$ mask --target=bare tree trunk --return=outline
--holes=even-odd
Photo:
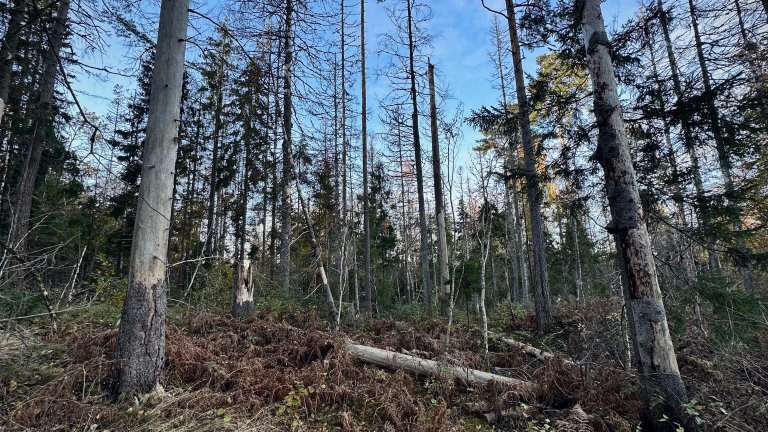
[[[431,376],[441,375],[457,380],[467,385],[483,386],[492,381],[511,386],[515,391],[520,392],[522,397],[527,400],[531,400],[536,392],[542,390],[537,384],[512,378],[463,367],[450,365],[409,355],[362,345],[357,345],[349,342],[344,344],[344,351],[362,362],[388,368],[402,369],[412,373]]]
[[[422,278],[425,296],[424,300],[427,316],[432,316],[432,283],[430,273],[430,255],[426,216],[426,208],[424,193],[420,136],[418,107],[417,103],[416,74],[414,62],[415,50],[413,32],[413,22],[411,0],[406,0],[408,25],[410,90],[412,107],[412,128],[415,157],[415,165],[417,185],[417,196],[419,211],[420,243]]]
[[[732,207],[731,223],[735,238],[737,255],[735,259],[735,263],[741,274],[746,293],[752,298],[754,295],[754,285],[751,270],[744,257],[747,252],[742,232],[741,212],[737,204],[733,202],[736,192],[734,186],[732,172],[732,164],[726,146],[721,124],[719,111],[717,107],[706,60],[703,49],[703,44],[698,25],[698,19],[693,1],[688,0],[689,9],[694,35],[697,56],[702,75],[702,80],[706,97],[705,98],[718,157],[718,161],[725,187],[727,204]]]
[[[249,165],[251,157],[250,147],[245,143],[244,156],[241,161],[242,171],[242,179],[241,187],[239,224],[236,231],[237,243],[236,248],[237,272],[233,281],[234,288],[231,314],[236,317],[252,315],[254,311],[252,274],[253,270],[252,267],[253,263],[246,251],[246,242],[248,213],[249,183]]]
[[[434,74],[434,64],[428,63],[428,73],[430,97],[430,106],[432,157],[434,184],[436,221],[438,242],[438,259],[440,283],[440,313],[443,317],[447,317],[451,296],[451,285],[448,264],[448,252],[445,217],[445,210],[444,197],[442,185],[441,162],[438,132],[436,98]]]
[[[369,180],[367,130],[366,60],[365,35],[365,0],[360,0],[360,7],[361,69],[361,123],[363,163],[363,211],[364,245],[364,277],[365,305],[364,309],[366,314],[371,315],[372,311],[371,250],[370,218],[369,211]]]
[[[581,23],[593,87],[594,108],[599,134],[595,157],[604,170],[607,195],[612,218],[608,231],[614,234],[621,259],[623,274],[626,278],[626,304],[630,323],[634,330],[634,344],[639,357],[636,361],[651,413],[647,420],[656,423],[666,414],[677,418],[678,410],[687,399],[686,392],[678,367],[674,349],[668,327],[649,237],[647,231],[625,129],[610,52],[610,43],[606,34],[599,0],[577,0],[576,5],[577,16]]]
[[[234,287],[233,300],[230,313],[235,317],[243,317],[252,315],[254,312],[253,291],[254,293],[253,278],[253,262],[249,259],[245,259],[237,263],[235,279],[233,282]]]
[[[512,50],[518,107],[518,116],[524,153],[524,162],[528,201],[530,216],[532,243],[532,275],[534,287],[534,300],[536,311],[537,330],[544,334],[550,330],[552,322],[550,297],[544,233],[544,224],[541,208],[542,194],[536,169],[535,154],[531,129],[527,96],[514,7],[514,0],[506,0],[506,5],[510,38]]]
[[[178,122],[180,114],[189,0],[163,0],[161,6],[157,47],[151,88],[146,140],[129,272],[127,296],[124,303],[118,336],[117,354],[119,373],[117,392],[129,397],[149,392],[159,383],[165,358],[166,279],[166,265],[175,163],[177,151]]]
[[[293,0],[286,0],[284,38],[284,52],[285,58],[283,80],[283,132],[282,155],[282,166],[280,220],[281,224],[280,249],[279,288],[286,293],[290,290],[290,265],[292,236],[291,231],[292,225],[291,184],[293,172],[292,161],[292,77],[293,59],[292,34],[293,28],[292,24],[294,9]]]
[[[39,94],[37,105],[34,109],[33,135],[23,161],[21,179],[16,190],[16,217],[11,229],[10,243],[20,257],[26,257],[31,211],[35,185],[38,174],[41,157],[46,141],[53,136],[53,108],[52,104],[55,91],[56,78],[59,70],[59,56],[67,31],[68,16],[70,7],[70,0],[62,0],[58,6],[52,32],[48,36],[49,47],[44,56],[43,74],[38,88]]]
[[[349,277],[349,247],[348,243],[351,230],[348,208],[349,204],[348,193],[348,154],[347,119],[346,61],[346,13],[344,0],[341,0],[340,5],[341,20],[340,33],[340,49],[341,53],[340,66],[340,120],[341,142],[341,164],[339,168],[341,175],[341,190],[340,194],[341,204],[341,243],[339,249],[339,288],[340,292],[348,292],[347,286]]]
[[[478,302],[481,316],[484,356],[487,356],[489,352],[488,335],[488,320],[486,306],[486,286],[487,264],[490,251],[490,227],[484,216],[483,218],[482,237],[480,238],[481,262],[481,289]]]

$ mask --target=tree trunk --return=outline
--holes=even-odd
[[[138,204],[132,245],[127,294],[123,307],[118,336],[117,354],[119,373],[117,392],[130,397],[151,391],[161,378],[165,354],[166,285],[165,279],[172,195],[183,79],[185,49],[188,20],[188,0],[162,0],[155,61],[150,97],[149,111]]]
[[[703,49],[703,44],[699,29],[694,2],[689,0],[689,9],[693,30],[697,56],[701,71],[706,103],[717,153],[719,166],[724,181],[727,204],[732,207],[731,223],[736,241],[736,250],[738,254],[735,258],[735,264],[739,268],[746,293],[752,298],[754,294],[754,285],[751,271],[744,257],[747,252],[745,243],[742,233],[741,212],[737,204],[733,202],[736,196],[736,192],[733,183],[732,166],[722,129],[719,111],[716,105],[716,96],[713,90],[706,60]]]
[[[367,132],[367,106],[366,83],[366,59],[365,36],[365,0],[360,0],[361,68],[361,132],[363,160],[362,162],[363,188],[363,218],[364,240],[364,281],[365,301],[364,312],[370,316],[372,312],[371,249],[370,217],[369,212],[369,180]]]
[[[517,203],[515,203],[514,212],[510,197],[513,187],[515,199],[517,199],[516,180],[511,177],[511,171],[516,166],[515,150],[513,145],[514,137],[507,137],[508,145],[505,154],[504,168],[505,188],[504,197],[505,205],[507,240],[506,251],[511,270],[510,301],[521,301],[520,282],[520,275],[518,257],[518,250],[519,228],[517,224]],[[506,90],[506,82],[503,64],[501,33],[497,18],[494,16],[493,27],[496,43],[496,51],[497,71],[501,88],[502,102],[505,112],[509,109]]]
[[[684,230],[688,230],[690,227],[687,219],[683,191],[680,184],[681,178],[671,136],[671,128],[666,116],[666,104],[659,85],[657,83],[657,102],[662,113],[662,122],[666,151],[666,157],[670,167],[672,195],[672,200],[675,205],[677,221]],[[706,336],[707,333],[705,323],[701,318],[700,296],[695,289],[695,284],[698,278],[694,254],[689,241],[684,234],[679,234],[674,237],[679,246],[679,255],[688,283],[694,286],[694,308],[698,321],[699,326]],[[650,55],[653,77],[656,82],[660,82],[656,59],[649,30],[646,24],[644,31]]]
[[[250,146],[245,142],[244,156],[241,161],[242,171],[241,196],[239,197],[240,203],[240,208],[239,223],[236,230],[237,248],[236,263],[237,261],[237,271],[233,283],[234,287],[233,291],[233,301],[231,309],[231,314],[236,317],[253,315],[254,310],[252,277],[252,261],[246,251],[246,236],[247,230],[249,189],[250,183],[249,179],[250,175],[249,166],[251,157]]]
[[[416,75],[414,62],[415,50],[413,32],[413,22],[411,0],[406,0],[408,25],[409,58],[410,91],[412,107],[412,128],[415,158],[415,166],[417,185],[417,195],[419,211],[420,243],[422,278],[424,293],[425,310],[428,316],[432,316],[432,285],[430,273],[430,252],[427,227],[423,179],[421,150],[418,107],[417,102]]]
[[[631,326],[634,330],[634,344],[639,357],[636,361],[647,401],[651,410],[648,420],[656,424],[664,413],[676,418],[682,403],[687,401],[686,391],[679,371],[666,317],[652,252],[623,120],[608,40],[600,7],[600,0],[578,0],[576,4],[577,16],[580,20],[588,59],[594,98],[594,111],[598,128],[598,142],[595,157],[604,170],[607,196],[612,218],[608,230],[614,234],[621,259],[623,274],[626,278],[626,305]]]
[[[310,243],[315,261],[318,267],[324,292],[329,308],[329,315],[334,326],[336,332],[339,328],[339,324],[340,316],[337,309],[331,288],[330,287],[325,269],[319,244],[317,241],[305,199],[299,183],[299,178],[294,172],[295,184],[302,213],[304,217],[309,236]],[[294,163],[290,161],[292,168]]]
[[[680,121],[683,134],[683,144],[690,158],[691,168],[691,174],[696,193],[696,209],[701,225],[707,225],[708,217],[705,213],[705,191],[700,172],[698,156],[696,150],[696,144],[693,137],[689,110],[682,106],[685,102],[681,79],[674,52],[666,12],[663,5],[663,0],[657,0],[658,13],[665,45],[677,105],[680,110]],[[707,239],[707,251],[710,269],[720,271],[720,262],[718,254],[714,250],[714,241],[711,237]]]
[[[23,23],[25,14],[26,0],[13,0],[13,5],[10,11],[10,15],[5,36],[0,47],[0,125],[4,115],[8,99],[12,70],[18,47],[19,35],[23,27]]]
[[[525,307],[529,306],[529,288],[527,250],[527,241],[525,241],[526,227],[523,213],[520,208],[520,199],[517,179],[513,179],[511,183],[512,185],[512,196],[515,228],[514,235],[515,248],[517,252],[518,268],[520,276],[520,300]],[[515,141],[511,141],[510,148],[514,167],[518,167],[517,147],[512,144]]]
[[[235,317],[243,317],[253,315],[254,311],[254,307],[253,294],[254,290],[253,283],[253,267],[250,259],[245,259],[237,264],[235,280],[233,282],[234,287],[233,300],[230,313]]]
[[[397,129],[397,146],[400,169],[400,188],[401,192],[400,197],[401,215],[403,231],[402,233],[403,243],[403,261],[405,281],[405,292],[408,303],[412,302],[410,262],[409,255],[410,237],[408,232],[407,223],[408,217],[407,212],[407,208],[409,201],[406,197],[405,172],[404,173],[405,161],[403,151],[400,127],[398,124]]]
[[[555,354],[537,348],[531,345],[517,341],[510,337],[498,336],[491,334],[492,337],[501,341],[508,345],[518,348],[525,353],[534,357],[542,362],[546,362],[551,359],[555,358]],[[568,359],[562,359],[563,363],[578,367],[578,364]]]
[[[287,293],[290,288],[290,265],[292,236],[291,231],[292,225],[291,184],[293,172],[292,161],[292,77],[293,58],[292,35],[292,22],[294,10],[293,0],[286,0],[285,17],[284,53],[285,57],[283,80],[283,132],[282,155],[282,166],[280,220],[281,229],[280,238],[280,253],[279,286],[282,291]]]
[[[21,179],[16,189],[15,220],[11,228],[10,243],[20,257],[26,257],[31,210],[35,186],[42,154],[46,141],[54,137],[53,123],[54,117],[52,104],[55,91],[56,78],[59,71],[59,56],[67,31],[68,17],[70,6],[70,0],[62,0],[59,4],[54,22],[53,29],[48,38],[49,46],[45,53],[43,71],[38,89],[39,93],[37,105],[34,109],[33,135],[23,161]]]
[[[277,149],[279,124],[281,113],[280,109],[278,85],[275,81],[274,96],[274,104],[273,133],[273,139],[271,151],[272,157],[272,162],[270,170],[271,181],[270,226],[270,234],[269,253],[270,257],[269,272],[270,280],[274,281],[274,274],[276,259],[277,215],[277,192],[279,183],[277,172],[278,154]]]
[[[343,346],[346,352],[362,362],[388,368],[402,369],[415,374],[431,376],[443,375],[454,379],[466,385],[483,386],[491,381],[510,386],[516,391],[522,393],[526,400],[531,400],[539,386],[531,382],[480,371],[459,366],[454,366],[405,354],[398,353],[367,346],[347,343]]]
[[[531,128],[525,82],[513,0],[506,0],[509,31],[512,50],[518,109],[518,116],[524,153],[524,163],[531,228],[532,244],[532,275],[534,287],[534,300],[536,311],[537,330],[542,333],[547,333],[551,327],[552,319],[550,310],[551,306],[545,245],[544,223],[541,208],[542,194],[536,169],[535,153]]]
[[[483,340],[484,356],[488,356],[489,351],[488,334],[488,319],[486,307],[486,286],[487,264],[490,251],[490,224],[483,221],[484,226],[482,231],[486,231],[480,240],[481,260],[481,273],[480,277],[481,287],[478,303],[482,326],[482,334]]]
[[[340,222],[341,230],[338,265],[339,269],[339,292],[349,292],[347,287],[349,275],[349,255],[348,242],[351,230],[348,208],[349,204],[348,195],[348,155],[347,116],[346,65],[346,20],[345,1],[340,2],[341,23],[340,30],[340,49],[341,53],[340,66],[340,121],[341,143],[341,163],[339,167],[341,176],[341,190],[340,194],[341,208]]]
[[[215,223],[217,187],[218,180],[220,143],[222,124],[223,93],[221,77],[223,71],[219,70],[218,83],[214,96],[215,100],[214,117],[213,144],[211,160],[210,189],[207,210],[207,221],[205,245],[204,251],[210,255],[217,255],[218,251],[215,245],[214,239],[215,233],[214,229]]]
[[[578,219],[576,210],[572,208],[569,211],[568,222],[571,228],[573,251],[572,263],[575,268],[573,270],[575,274],[574,277],[577,302],[580,304],[584,304],[585,300],[585,296],[581,262],[579,230],[581,225]]]
[[[438,134],[437,113],[435,88],[434,73],[434,64],[428,63],[428,73],[430,97],[430,106],[432,157],[435,200],[435,207],[438,243],[438,259],[440,283],[440,312],[442,316],[447,318],[451,295],[451,285],[448,264],[448,253],[445,216],[445,210],[444,197],[442,185],[441,162]]]

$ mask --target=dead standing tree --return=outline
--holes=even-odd
[[[128,279],[128,290],[123,308],[118,335],[117,358],[117,393],[130,396],[147,393],[160,384],[165,358],[166,267],[172,198],[181,102],[189,8],[189,0],[162,0],[151,90],[146,140]]]
[[[595,157],[604,170],[606,189],[612,219],[608,228],[615,237],[624,275],[629,323],[633,329],[632,333],[635,351],[638,355],[636,362],[650,410],[648,421],[657,424],[664,414],[676,417],[681,406],[687,399],[686,392],[678,367],[675,353],[667,323],[666,314],[658,281],[650,239],[647,230],[621,109],[610,51],[610,44],[605,29],[599,0],[577,0],[575,4],[576,18],[581,25],[593,87],[594,111],[598,128],[598,141]]]

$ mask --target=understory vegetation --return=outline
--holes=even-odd
[[[5,324],[0,337],[0,427],[4,430],[216,431],[223,430],[330,430],[358,431],[375,430],[454,431],[498,430],[559,431],[635,431],[643,404],[635,371],[623,366],[622,302],[617,299],[593,299],[582,305],[560,302],[553,308],[554,330],[546,336],[537,336],[534,315],[521,307],[501,306],[491,312],[491,331],[557,354],[555,358],[544,362],[494,338],[488,355],[484,357],[478,315],[459,311],[448,342],[446,323],[408,308],[392,310],[391,315],[344,326],[342,334],[332,334],[316,309],[324,307],[271,293],[257,293],[256,314],[250,318],[232,318],[226,314],[229,297],[209,291],[209,301],[191,306],[180,301],[170,301],[164,391],[114,403],[108,395],[120,309],[106,301],[61,315],[59,333],[51,337],[46,316]],[[733,430],[758,431],[768,427],[768,343],[763,318],[767,310],[739,311],[734,304],[722,307],[728,314],[705,311],[717,336],[705,337],[696,326],[684,325],[690,310],[680,309],[671,323],[681,372],[691,399],[685,407],[689,420],[705,431]],[[445,377],[425,377],[363,364],[345,354],[342,348],[347,338],[361,344],[524,379],[541,385],[536,395],[522,395],[493,382],[471,389]]]

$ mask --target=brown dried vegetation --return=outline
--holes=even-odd
[[[115,329],[68,326],[53,340],[26,333],[16,340],[8,334],[0,334],[1,430],[59,430],[86,429],[175,431],[238,430],[403,430],[434,431],[496,428],[510,430],[583,430],[606,431],[634,430],[642,404],[636,378],[622,366],[620,304],[614,301],[594,301],[586,306],[562,305],[555,309],[555,334],[541,340],[531,336],[535,323],[530,315],[505,317],[499,329],[559,355],[545,364],[515,349],[496,344],[487,358],[482,357],[479,331],[462,324],[452,329],[450,347],[445,343],[446,325],[437,319],[408,324],[385,318],[365,323],[360,330],[346,329],[355,342],[448,363],[486,370],[536,382],[543,388],[534,405],[520,400],[516,393],[496,383],[469,390],[444,377],[420,377],[360,364],[342,353],[343,337],[326,333],[326,325],[313,311],[261,312],[251,319],[237,319],[206,313],[188,313],[174,319],[167,332],[165,395],[154,395],[144,400],[113,402],[106,396],[116,341]],[[681,370],[692,396],[701,402],[692,406],[706,430],[763,430],[757,425],[768,425],[768,337],[762,337],[761,350],[734,343],[726,350],[713,348],[692,335],[679,344]],[[563,362],[561,356],[580,362],[579,367]]]

